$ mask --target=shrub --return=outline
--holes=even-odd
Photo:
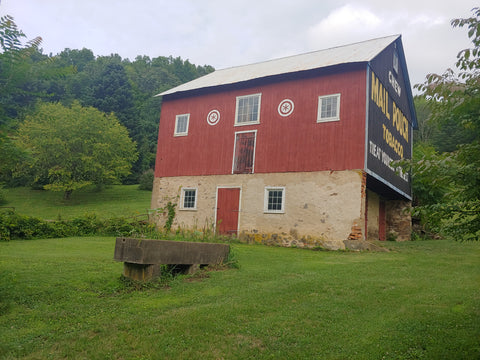
[[[70,220],[64,220],[48,221],[23,215],[17,214],[12,211],[0,212],[0,241],[6,241],[16,239],[48,238],[74,236],[87,236],[99,234],[109,236],[137,236],[154,235],[155,230],[155,226],[135,219],[117,218],[113,218],[105,220],[100,219],[94,214],[90,214]]]
[[[0,214],[0,240],[21,239],[43,238],[55,237],[57,231],[52,223],[32,217],[16,214],[12,211],[8,211]]]
[[[101,222],[95,214],[86,214],[86,216],[73,219],[70,224],[73,229],[74,235],[78,236],[87,235],[92,235],[96,234],[101,227]]]
[[[154,176],[154,172],[153,169],[149,169],[142,173],[139,178],[139,189],[142,190],[152,191],[153,187]]]
[[[202,242],[231,242],[237,239],[228,237],[218,236],[213,229],[211,224],[207,223],[202,229],[186,229],[178,228],[175,233],[171,232],[170,228],[157,229],[156,225],[137,217],[128,218],[118,217],[107,219],[99,219],[96,214],[87,214],[82,217],[78,217],[71,220],[65,220],[59,219],[54,221],[44,220],[37,218],[18,214],[11,210],[0,211],[0,241],[7,241],[17,239],[54,238],[59,238],[73,236],[90,236],[94,235],[113,236],[119,237],[124,236],[157,239],[163,239]],[[169,227],[175,215],[175,204],[169,203],[168,209],[170,222]]]
[[[138,228],[139,224],[134,222],[129,222],[126,218],[120,217],[122,218],[115,218],[109,219],[105,221],[102,227],[101,232],[106,235],[116,235],[114,236],[131,235]]]
[[[0,206],[3,205],[4,205],[8,202],[2,189],[0,189]]]

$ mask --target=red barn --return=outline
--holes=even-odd
[[[178,204],[175,222],[176,226],[201,229],[211,225],[218,233],[235,234],[242,240],[287,246],[345,248],[344,240],[385,239],[389,236],[402,240],[408,239],[411,231],[410,216],[404,210],[410,206],[411,195],[410,176],[393,167],[391,161],[412,157],[412,129],[416,127],[416,118],[401,36],[391,36],[330,49],[217,71],[159,94],[163,99],[160,121],[152,208],[163,208],[168,201]]]

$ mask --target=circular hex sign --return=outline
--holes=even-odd
[[[217,110],[213,110],[209,112],[207,116],[207,123],[212,126],[215,125],[219,122],[220,118],[220,112]]]
[[[294,104],[292,100],[289,99],[285,99],[281,101],[278,107],[278,112],[280,116],[285,117],[291,115],[294,109]]]

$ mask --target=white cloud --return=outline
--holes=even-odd
[[[449,12],[437,7],[416,7],[413,1],[404,3],[405,6],[398,7],[374,0],[369,1],[357,1],[332,10],[309,28],[307,37],[310,50],[315,50],[396,34],[402,35],[410,78],[412,85],[423,82],[427,74],[432,72],[441,73],[449,67],[454,67],[456,55],[459,50],[470,45],[465,30],[452,29],[450,22],[451,18],[469,16],[465,8],[466,15],[453,15]]]
[[[372,12],[365,8],[357,7],[348,4],[328,14],[328,17],[321,21],[318,25],[319,30],[338,31],[346,28],[351,29],[356,29],[366,27],[371,29],[379,26],[382,21]]]
[[[448,21],[444,16],[438,16],[434,17],[424,14],[419,14],[419,15],[411,17],[412,18],[407,18],[407,22],[409,25],[416,26],[423,26],[428,28],[440,25],[444,25],[449,22]]]
[[[350,5],[348,4],[340,8],[337,8],[319,22],[311,27],[308,32],[309,45],[313,48],[323,48],[327,46],[336,46],[345,43],[349,43],[361,40],[366,40],[365,35],[371,33],[377,32],[382,26],[383,22],[381,18],[371,11],[366,8]]]

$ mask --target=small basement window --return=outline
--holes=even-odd
[[[197,190],[196,188],[182,188],[182,190],[180,202],[180,209],[183,210],[196,210],[196,206]]]
[[[237,97],[236,104],[236,108],[235,125],[243,125],[258,124],[260,121],[260,112],[261,94],[255,94],[253,95],[241,96]]]
[[[336,121],[340,120],[340,94],[332,94],[334,95],[321,96],[319,97],[318,108],[317,122],[321,122]]]
[[[188,131],[189,121],[190,114],[182,114],[180,115],[176,115],[175,129],[174,136],[184,136],[188,135]]]
[[[285,213],[285,187],[265,187],[264,206],[264,213]]]

